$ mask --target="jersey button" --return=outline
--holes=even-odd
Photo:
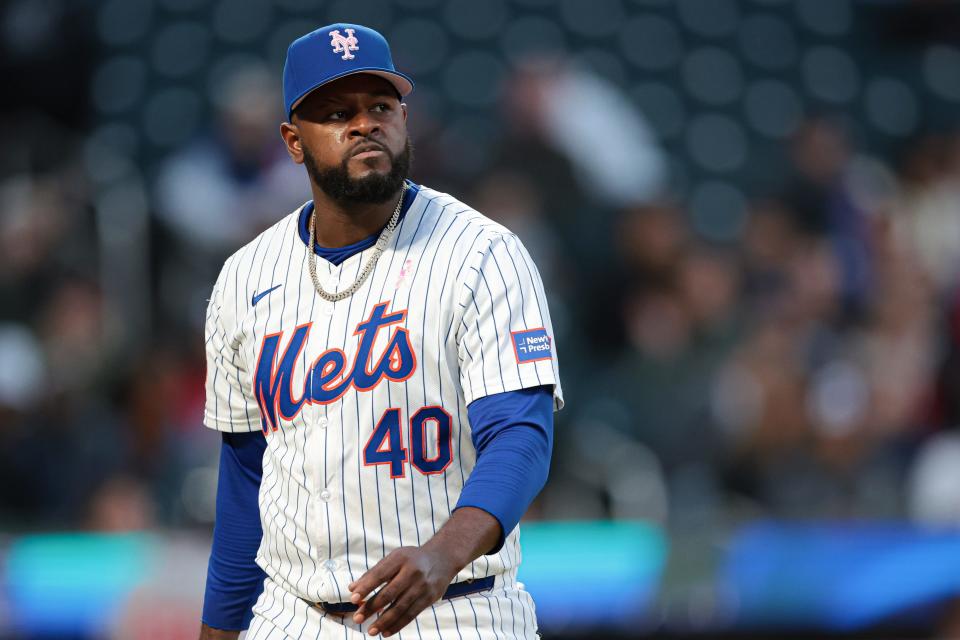
[[[332,560],[327,560],[324,564],[325,568],[331,572],[337,569],[337,563],[336,561],[331,559]]]
[[[325,304],[322,311],[324,315],[330,316],[334,314],[334,305],[331,303]]]
[[[320,493],[319,495],[321,499],[325,502],[329,501],[330,500],[332,496],[331,492],[327,489],[323,489]]]
[[[327,280],[326,285],[327,289],[330,290],[335,289],[339,283],[338,277],[332,276]]]
[[[317,426],[321,429],[326,429],[328,425],[328,420],[322,417],[317,420]]]

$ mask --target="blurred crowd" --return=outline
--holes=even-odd
[[[917,134],[895,157],[871,157],[845,121],[827,112],[799,119],[781,150],[784,170],[775,182],[749,191],[732,232],[722,237],[700,232],[689,211],[689,197],[671,178],[671,160],[644,114],[616,84],[557,58],[515,65],[501,95],[494,134],[475,163],[469,141],[445,134],[428,105],[411,96],[410,124],[415,152],[413,180],[451,193],[515,231],[531,251],[547,284],[568,405],[557,417],[556,447],[550,482],[529,515],[542,518],[641,518],[678,528],[730,524],[753,518],[904,518],[952,525],[960,517],[960,278],[960,131]],[[9,149],[32,161],[5,164],[0,186],[0,523],[4,530],[83,528],[102,530],[210,526],[215,493],[218,437],[201,426],[204,368],[201,328],[205,301],[224,257],[308,197],[306,174],[286,157],[280,143],[276,74],[252,64],[235,73],[220,87],[209,127],[123,189],[104,187],[118,176],[140,175],[121,154],[112,156],[117,140],[93,140],[81,127],[22,119],[3,128]]]
[[[577,310],[578,361],[564,363],[576,384],[569,435],[560,445],[552,496],[558,509],[591,507],[594,514],[684,523],[731,523],[745,518],[878,519],[913,517],[928,522],[956,525],[958,513],[956,440],[960,288],[960,137],[953,134],[916,139],[898,164],[862,156],[842,128],[825,117],[801,122],[787,149],[791,169],[778,187],[752,196],[740,239],[726,244],[708,243],[692,232],[683,208],[670,196],[617,211],[605,272],[578,281],[569,308]],[[581,501],[568,501],[566,491],[586,494]]]

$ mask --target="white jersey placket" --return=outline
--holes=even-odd
[[[319,580],[321,590],[332,584],[340,597],[344,597],[346,585],[337,584],[335,573],[338,567],[335,558],[340,552],[339,544],[334,538],[333,532],[338,528],[333,524],[337,516],[333,511],[338,503],[337,497],[342,498],[342,488],[338,480],[342,463],[341,453],[343,444],[339,427],[342,421],[336,410],[338,403],[318,405],[310,404],[314,417],[310,424],[317,447],[316,455],[310,462],[316,470],[315,481],[311,488],[313,510],[317,514],[311,533],[322,546],[318,551],[318,561],[322,569],[314,578]],[[306,281],[318,310],[314,318],[315,326],[319,324],[318,340],[311,352],[311,363],[321,353],[333,346],[345,347],[340,337],[348,323],[347,301],[331,302],[320,298],[308,276]],[[337,292],[343,265],[336,266],[322,259],[317,259],[318,272],[322,269],[326,272],[321,278],[321,283],[327,291]]]

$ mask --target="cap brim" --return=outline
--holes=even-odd
[[[290,117],[295,108],[311,93],[317,89],[338,79],[352,75],[361,74],[372,74],[383,78],[390,82],[396,89],[402,98],[408,95],[413,91],[413,84],[411,79],[402,73],[386,70],[379,68],[359,68],[347,71],[329,78],[309,88],[300,95],[291,105],[288,115]]]

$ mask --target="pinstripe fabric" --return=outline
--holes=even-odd
[[[256,559],[269,576],[268,587],[257,606],[256,637],[315,637],[294,627],[315,624],[293,604],[300,597],[315,601],[346,601],[346,586],[396,547],[425,543],[446,521],[475,462],[466,406],[477,397],[534,386],[553,385],[556,409],[563,403],[554,344],[551,358],[519,362],[510,333],[541,328],[553,335],[541,279],[526,250],[514,234],[448,195],[421,187],[369,279],[348,299],[332,304],[317,297],[307,271],[304,244],[297,232],[298,212],[293,212],[228,259],[214,287],[206,319],[207,371],[205,425],[222,431],[252,431],[269,425],[259,500],[264,536]],[[371,371],[401,329],[407,331],[415,368],[405,380],[383,379],[371,389],[352,387],[333,401],[321,402],[313,396],[324,373],[313,368],[318,356],[331,349],[341,349],[349,371],[362,340],[358,328],[380,303],[387,303],[386,314],[405,312],[402,321],[377,332],[365,371]],[[401,476],[391,477],[390,464],[364,464],[364,448],[387,409],[400,409],[403,446],[410,448],[411,416],[424,407],[440,407],[450,415],[452,462],[439,472],[424,473],[413,467],[409,455]],[[532,601],[514,586],[514,595],[461,598],[461,604],[439,604],[406,629],[400,637],[440,637],[438,630],[456,620],[464,637],[520,637],[535,626]],[[308,398],[291,417],[278,412],[275,430],[258,405],[256,373],[267,337],[279,335],[274,370],[299,326],[308,332],[288,379],[290,399]],[[519,531],[512,531],[499,553],[479,558],[460,573],[455,580],[494,575],[512,585],[520,558]],[[336,292],[350,285],[373,249],[368,249],[336,266],[318,259],[318,276],[327,290]],[[429,460],[440,456],[438,438],[425,436],[423,455]],[[444,631],[443,637],[459,637],[454,629]],[[276,287],[253,304],[253,296]]]
[[[397,634],[397,638],[432,640],[537,640],[534,603],[529,594],[508,578],[498,578],[493,589],[484,593],[443,600],[426,609],[409,625]],[[243,640],[282,640],[293,639],[333,640],[370,638],[367,632],[374,620],[358,625],[349,618],[330,616],[310,606],[268,578],[263,594],[254,608],[254,618]]]

